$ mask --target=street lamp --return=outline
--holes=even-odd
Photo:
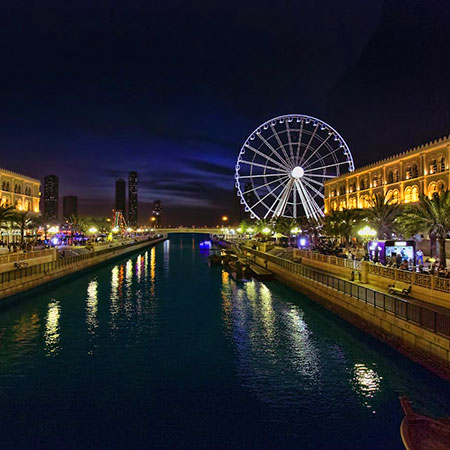
[[[88,231],[93,234],[97,233],[98,229],[95,227],[90,227]]]
[[[377,235],[377,234],[376,230],[373,229],[368,226],[365,226],[365,227],[358,231],[358,235],[362,237],[365,240],[367,240]]]

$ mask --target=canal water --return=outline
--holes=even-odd
[[[199,250],[200,235],[174,235],[169,241],[31,292],[0,311],[0,429],[2,449],[132,449],[165,448],[190,449],[402,449],[399,427],[403,416],[398,399],[398,395],[408,395],[419,410],[435,416],[450,415],[450,385],[329,313],[302,295],[276,282],[236,282],[219,267],[208,268],[206,254]]]

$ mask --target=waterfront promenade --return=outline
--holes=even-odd
[[[44,284],[104,262],[116,257],[153,245],[166,239],[166,235],[151,236],[145,235],[140,237],[123,239],[95,245],[88,250],[80,247],[69,247],[60,252],[53,249],[34,252],[3,256],[6,269],[0,271],[0,300]],[[12,257],[16,262],[11,261]],[[30,253],[32,257],[27,257]],[[13,263],[16,267],[12,268]]]
[[[295,251],[290,255],[295,259],[301,258],[301,263],[242,245],[245,254],[256,263],[270,270],[281,281],[301,291],[348,321],[394,347],[406,355],[447,379],[450,379],[450,301],[446,306],[447,285],[434,280],[428,281],[430,287],[426,288],[422,285],[415,286],[420,298],[407,298],[391,295],[387,291],[387,286],[397,279],[407,277],[391,268],[388,277],[384,278],[378,267],[366,262],[359,263],[309,252]],[[414,282],[416,274],[409,273],[410,282]],[[420,276],[418,283],[425,284]],[[432,287],[436,288],[433,296]],[[425,289],[429,290],[427,297]],[[440,300],[435,303],[434,298]]]

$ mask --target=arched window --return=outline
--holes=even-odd
[[[346,209],[346,203],[345,199],[343,200],[341,200],[339,206],[339,211],[342,211]]]
[[[335,201],[334,200],[331,204],[331,209],[335,211],[337,208],[337,202]]]
[[[418,186],[413,186],[411,192],[411,202],[418,202],[419,200],[419,190]]]
[[[349,192],[355,192],[356,190],[356,184],[357,183],[353,182],[349,184]]]
[[[360,188],[361,190],[368,189],[369,187],[369,181],[367,177],[365,177],[360,180]]]
[[[433,158],[430,162],[429,168],[430,170],[430,174],[437,172],[437,162],[436,158]]]
[[[27,200],[25,203],[25,207],[26,211],[31,211],[31,202]]]
[[[412,201],[412,189],[411,187],[407,187],[405,190],[404,195],[404,202],[407,203],[411,203]]]
[[[439,193],[445,191],[446,188],[445,183],[445,182],[441,180],[441,181],[438,182],[437,190]]]
[[[398,182],[399,180],[399,173],[398,169],[394,169],[393,174],[394,182]]]
[[[345,195],[346,193],[346,189],[345,185],[341,185],[339,188],[339,194],[341,195]]]
[[[336,191],[337,190],[333,189],[331,191],[331,197],[335,197],[336,195]]]
[[[360,198],[360,207],[363,208],[369,208],[370,206],[369,196],[365,195]]]
[[[433,182],[429,184],[428,189],[428,196],[431,200],[432,198],[434,193],[437,193],[438,191],[437,183]]]
[[[439,161],[439,169],[441,172],[446,170],[446,161],[444,156],[442,156]]]
[[[355,197],[351,197],[349,200],[349,208],[352,209],[356,209],[357,206],[356,202],[356,198]]]
[[[388,173],[388,183],[390,184],[394,182],[394,175],[392,170],[391,169]]]
[[[388,191],[387,198],[388,203],[391,204],[395,204],[399,203],[399,191],[396,189]]]
[[[418,166],[415,162],[412,166],[412,178],[417,178],[418,176]]]
[[[412,167],[410,164],[406,166],[405,175],[405,179],[407,180],[411,178],[412,178]]]

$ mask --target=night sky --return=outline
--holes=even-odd
[[[234,205],[233,176],[235,161],[244,139],[262,122],[277,115],[295,113],[313,115],[333,125],[346,140],[354,156],[356,167],[450,133],[450,4],[443,0],[309,0],[240,2],[192,1],[27,1],[3,2],[0,17],[0,46],[2,63],[0,73],[0,166],[38,178],[53,172],[60,177],[60,195],[79,195],[81,215],[109,215],[114,202],[114,180],[132,170],[139,171],[139,211],[141,224],[148,220],[154,199],[162,200],[166,224],[218,224],[223,213],[232,214]]]

